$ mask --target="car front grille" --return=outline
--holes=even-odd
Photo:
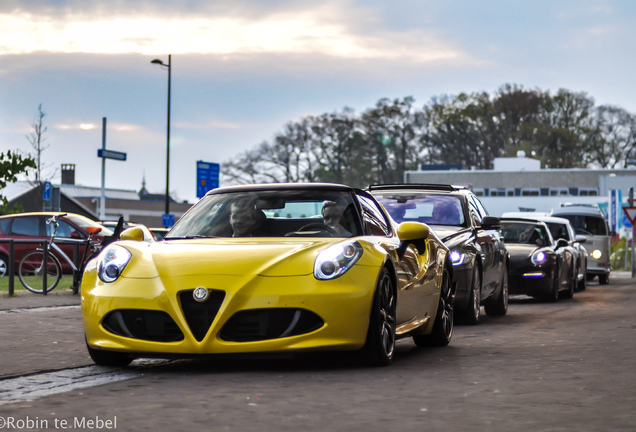
[[[166,312],[150,310],[130,309],[113,311],[106,316],[102,323],[103,327],[108,331],[116,335],[143,340],[161,342],[171,342],[183,340],[184,336],[181,330],[172,318]]]
[[[218,290],[209,290],[207,301],[201,302],[197,302],[193,297],[193,290],[187,290],[179,293],[179,299],[183,314],[193,335],[199,342],[203,340],[216,316],[225,297],[225,292]]]
[[[291,308],[272,308],[270,309],[259,309],[240,311],[230,318],[221,331],[221,340],[237,342],[249,342],[295,336],[315,331],[324,325],[324,321],[316,314],[307,310]]]

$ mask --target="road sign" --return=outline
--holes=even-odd
[[[168,228],[173,226],[175,221],[175,217],[174,214],[163,214],[162,219],[162,223],[163,227],[167,227]]]
[[[610,229],[615,232],[618,231],[619,227],[618,207],[620,202],[618,195],[619,190],[611,189],[610,192],[610,207],[609,205],[610,210],[609,215]]]
[[[197,161],[197,197],[202,198],[209,191],[219,187],[219,179],[220,165],[217,163]]]
[[[98,149],[98,157],[106,158],[111,159],[123,161],[126,161],[127,153],[103,149]]]
[[[43,201],[49,201],[51,200],[51,196],[52,186],[50,182],[46,181],[43,184],[43,198],[42,196]]]
[[[632,225],[634,225],[636,221],[636,207],[630,207],[623,207],[623,210],[625,214],[628,218]]]
[[[628,215],[623,214],[623,216],[621,220],[622,224],[621,226],[625,228],[632,228],[632,225],[627,216]]]

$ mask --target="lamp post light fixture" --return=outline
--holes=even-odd
[[[155,59],[150,62],[153,64],[157,64],[168,69],[168,83],[167,106],[167,144],[166,167],[166,181],[165,204],[165,214],[167,215],[171,212],[169,211],[170,203],[169,188],[170,168],[170,118],[171,96],[171,55],[169,55],[167,64],[163,63],[160,59]]]

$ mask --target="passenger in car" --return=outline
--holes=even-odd
[[[460,225],[460,217],[459,212],[457,207],[451,203],[441,201],[436,203],[434,207],[432,215],[433,219],[432,224],[455,225]]]

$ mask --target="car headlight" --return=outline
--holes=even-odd
[[[591,256],[595,259],[600,259],[602,255],[602,252],[600,250],[596,249],[591,254]]]
[[[117,280],[119,276],[120,276],[131,257],[131,253],[126,249],[117,245],[110,245],[104,250],[103,250],[98,259],[98,275],[101,280],[106,283],[111,283]]]
[[[547,258],[546,252],[542,251],[538,251],[533,254],[531,258],[532,262],[536,265],[540,265],[546,262]]]
[[[456,250],[452,250],[450,253],[450,258],[453,266],[458,266],[464,263],[465,256],[466,255]]]
[[[327,248],[322,251],[317,255],[314,266],[314,275],[317,280],[327,280],[337,278],[349,270],[358,260],[362,255],[363,250],[361,245],[357,242],[348,242],[334,245]]]

